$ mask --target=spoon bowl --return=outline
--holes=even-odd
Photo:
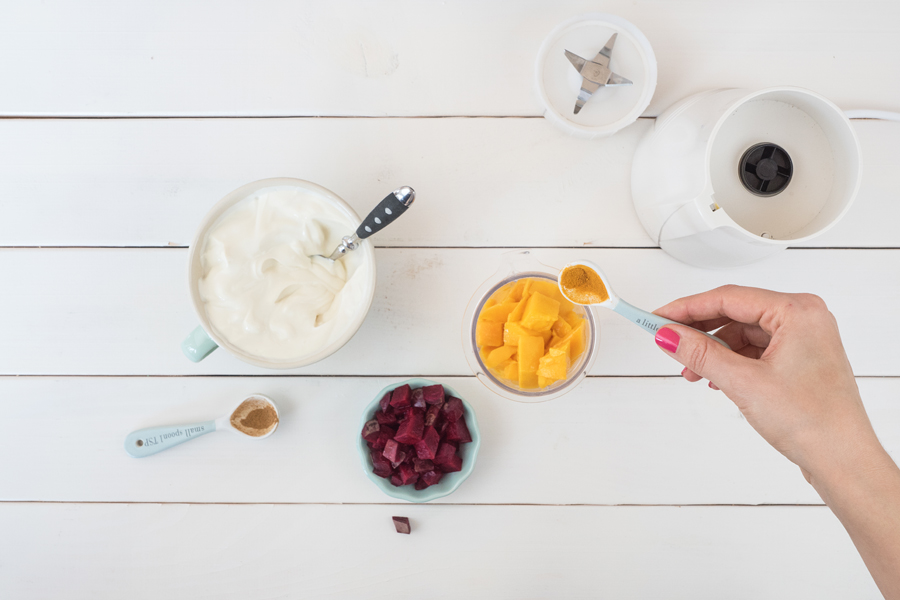
[[[658,330],[664,326],[679,323],[636,307],[625,301],[615,294],[605,274],[596,264],[589,261],[580,261],[568,264],[560,272],[558,279],[558,285],[561,292],[564,296],[575,304],[597,306],[607,308],[619,314],[646,331],[655,335]],[[584,302],[580,294],[573,294],[573,290],[563,285],[563,276],[569,269],[581,267],[597,275],[605,288],[607,298],[598,302]],[[727,348],[731,349],[726,342],[708,333],[699,331],[703,334]]]

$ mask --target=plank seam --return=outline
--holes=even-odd
[[[253,506],[277,505],[282,506],[410,506],[409,502],[245,502],[203,502],[181,501],[125,501],[31,500],[0,500],[0,506],[7,504],[53,504],[150,505]],[[827,508],[824,503],[774,503],[752,504],[737,503],[717,504],[702,503],[692,504],[614,504],[568,503],[558,504],[548,503],[431,503],[426,506],[503,507],[521,506],[526,507],[548,507],[569,508],[587,507],[610,508],[625,507],[644,508],[667,507],[681,508],[700,507],[706,508],[719,507],[753,508],[788,507],[808,508],[812,507]]]

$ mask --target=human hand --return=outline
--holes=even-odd
[[[737,406],[751,425],[774,447],[800,467],[808,481],[813,477],[824,477],[828,469],[865,467],[859,460],[891,461],[878,442],[864,409],[852,370],[842,344],[836,321],[820,297],[807,294],[788,294],[753,288],[726,286],[711,291],[677,300],[655,311],[659,315],[704,331],[721,328],[715,335],[731,346],[730,351],[687,326],[673,325],[662,328],[657,334],[657,345],[686,367],[682,375],[692,383],[706,377],[713,389],[721,389]]]

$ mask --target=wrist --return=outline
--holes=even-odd
[[[831,452],[821,455],[823,459],[805,469],[809,475],[809,482],[829,506],[836,502],[839,496],[863,490],[887,476],[894,477],[898,474],[897,466],[873,434],[871,439],[860,440],[856,443],[839,445]]]

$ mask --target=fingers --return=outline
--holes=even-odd
[[[747,346],[751,346],[764,349],[768,346],[771,340],[771,336],[758,325],[753,325],[736,322],[732,322],[717,331],[715,336],[725,341],[735,352]]]
[[[738,387],[749,378],[754,376],[758,363],[746,356],[728,349],[708,337],[689,327],[680,325],[668,325],[657,331],[656,344],[688,369],[684,374],[689,381],[696,375],[714,382],[721,388],[726,390]]]
[[[657,314],[677,322],[687,324],[716,322],[724,317],[734,321],[749,324],[758,324],[765,330],[771,331],[769,324],[770,319],[765,318],[791,303],[792,295],[756,288],[728,285],[703,293],[678,299],[655,311]]]

